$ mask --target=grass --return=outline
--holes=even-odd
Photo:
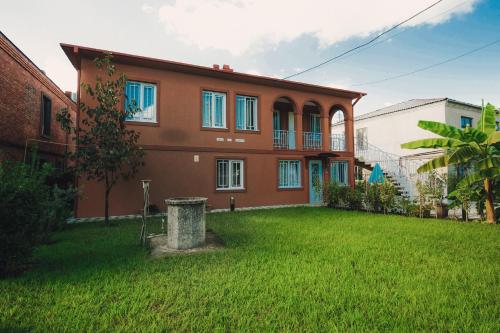
[[[140,225],[137,221],[121,222],[118,227],[104,228],[96,224],[75,225],[55,235],[56,243],[36,249],[34,269],[20,277],[0,280],[0,331],[195,331],[388,331],[500,331],[500,231],[499,226],[408,218],[317,208],[293,208],[207,215],[207,224],[224,240],[226,248],[220,251],[168,257],[152,261],[137,245]]]

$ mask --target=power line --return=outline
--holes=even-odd
[[[414,70],[410,72],[405,73],[389,77],[379,80],[371,81],[363,83],[354,84],[351,86],[362,86],[380,83],[404,77],[420,72],[454,61],[471,54],[496,44],[500,43],[500,39],[489,43],[451,58],[449,58],[443,61]]]
[[[398,32],[387,37],[377,42],[367,46],[349,55],[342,58],[342,60],[349,58],[364,51],[381,44],[402,34],[409,31],[410,30],[403,30],[399,32]],[[470,0],[466,0],[436,15],[430,17],[429,19],[433,19],[444,15],[448,13],[457,8],[462,6],[468,2],[472,1]],[[341,59],[336,59],[339,60]]]
[[[382,36],[392,31],[416,17],[440,3],[445,0],[439,0],[408,18],[401,22],[395,25],[389,29],[384,31],[368,41],[355,47],[344,52],[336,56],[326,60],[318,64],[301,71],[285,77],[282,79],[288,79],[305,73],[320,67],[356,50],[361,48],[372,43],[378,39]]]

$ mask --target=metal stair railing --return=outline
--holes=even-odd
[[[373,167],[376,163],[378,163],[386,175],[392,179],[396,186],[398,186],[403,195],[413,199],[417,194],[416,185],[416,181],[425,179],[426,175],[418,174],[416,171],[421,163],[417,161],[406,159],[398,155],[389,153],[367,142],[367,140],[355,138],[355,157],[359,160]]]

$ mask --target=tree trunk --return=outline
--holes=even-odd
[[[486,208],[486,218],[488,223],[493,224],[496,222],[494,207],[492,184],[491,180],[485,177],[484,182],[484,186],[486,193],[485,210]]]
[[[104,224],[105,226],[109,226],[109,198],[110,190],[109,182],[107,174],[106,173],[105,180],[105,211],[104,213],[105,217]]]
[[[107,189],[106,188],[105,195],[105,218],[104,222],[105,226],[109,226],[109,195],[110,191]]]

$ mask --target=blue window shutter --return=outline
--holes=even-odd
[[[273,114],[273,130],[280,130],[280,115],[279,111],[274,111]]]
[[[215,127],[223,127],[223,97],[220,95],[215,95]]]
[[[143,101],[141,109],[142,111],[142,118],[144,119],[151,120],[153,117],[154,95],[154,86],[144,86],[143,93]]]
[[[128,120],[132,118],[128,113],[131,96],[131,86],[130,82],[126,82],[125,91],[124,105],[124,109],[127,114],[127,115],[126,119]]]
[[[343,163],[342,161],[343,167],[343,184],[346,185],[348,184],[348,162],[344,161]]]
[[[202,125],[205,127],[210,127],[211,125],[211,115],[212,97],[212,93],[208,92],[203,92],[203,108]]]
[[[338,176],[338,172],[337,167],[338,163],[336,162],[332,162],[331,167],[331,180],[338,183],[339,181]]]
[[[126,85],[126,99],[125,97],[126,103],[125,108],[128,113],[133,106],[134,106],[134,100],[135,102],[135,106],[137,107],[141,107],[140,94],[140,86],[138,83],[134,82],[127,82]],[[137,113],[134,115],[130,115],[126,118],[128,119],[133,119],[137,117]]]
[[[244,129],[244,122],[243,124],[244,116],[244,106],[245,98],[242,96],[237,96],[236,99],[236,128],[239,129]]]

